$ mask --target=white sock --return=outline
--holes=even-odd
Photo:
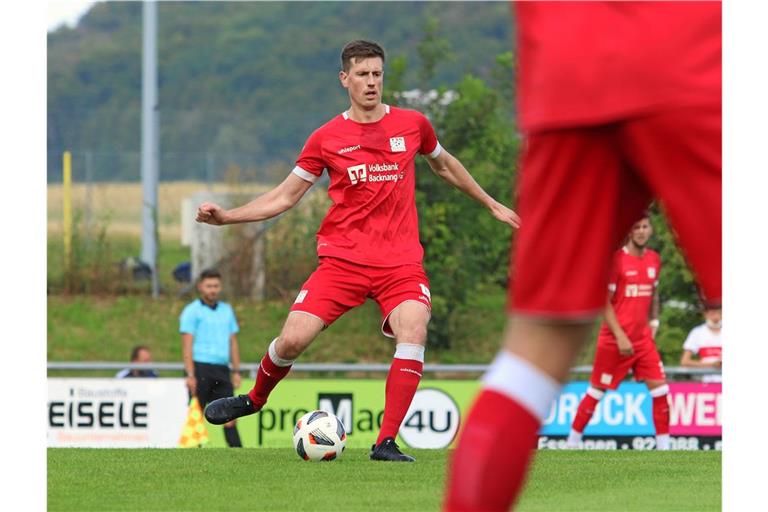
[[[276,366],[282,367],[291,366],[296,360],[291,360],[283,359],[278,356],[276,352],[276,345],[277,337],[271,343],[268,348],[268,353],[269,357]]]
[[[583,437],[583,433],[578,432],[572,429],[571,429],[566,443],[569,448],[577,448],[581,442]]]
[[[656,435],[656,450],[670,450],[670,434],[663,434],[661,435]]]
[[[482,379],[484,388],[496,391],[508,397],[525,408],[541,422],[547,417],[553,402],[560,392],[561,384],[556,380],[539,369],[529,362],[505,350],[501,350],[492,363]]]
[[[421,345],[408,343],[397,343],[394,358],[418,361],[424,363],[424,359],[425,347]]]

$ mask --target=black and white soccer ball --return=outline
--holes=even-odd
[[[347,436],[343,423],[334,415],[325,411],[317,410],[307,413],[299,419],[294,428],[293,441],[297,453],[303,460],[322,461],[331,461],[340,457],[345,448]]]

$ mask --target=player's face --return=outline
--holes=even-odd
[[[649,219],[646,218],[639,221],[634,224],[630,233],[630,242],[639,248],[644,248],[646,245],[653,232]]]
[[[381,97],[383,89],[383,63],[381,58],[377,57],[372,58],[358,59],[353,58],[348,72],[341,71],[339,75],[341,83],[348,91],[352,105],[366,110],[370,110],[376,107],[381,101]]]
[[[198,285],[198,289],[204,301],[208,303],[216,302],[221,291],[221,281],[217,278],[208,278],[202,280]]]

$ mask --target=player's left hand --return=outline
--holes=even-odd
[[[490,207],[491,212],[496,219],[509,225],[515,228],[519,228],[521,224],[521,219],[514,211],[502,204],[496,201],[494,201]]]
[[[232,372],[231,378],[233,387],[236,390],[240,387],[241,383],[241,376],[239,372]]]

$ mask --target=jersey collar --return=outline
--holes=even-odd
[[[217,308],[219,303],[218,301],[212,305],[207,304],[201,297],[199,300],[202,305],[211,309],[215,311]]]
[[[349,116],[348,109],[341,114],[343,116],[344,120],[348,120],[349,118]],[[383,104],[385,108],[385,115],[389,114],[390,112],[390,106],[387,104]]]

